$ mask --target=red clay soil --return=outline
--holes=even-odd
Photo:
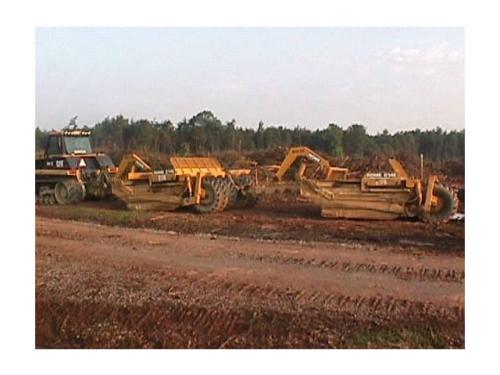
[[[464,255],[464,223],[450,222],[434,227],[421,222],[409,220],[385,221],[353,220],[334,220],[321,217],[319,207],[291,196],[269,196],[260,201],[256,207],[237,210],[234,209],[208,215],[195,214],[191,209],[182,209],[172,212],[146,212],[128,211],[117,201],[84,202],[76,206],[36,206],[36,215],[45,217],[94,222],[101,224],[154,229],[190,234],[203,233],[280,241],[285,240],[334,242],[338,241],[351,242],[368,246],[383,245],[396,245],[402,251],[419,249],[424,252],[453,253]]]
[[[431,347],[464,348],[464,286],[463,225],[451,224],[430,232],[421,222],[362,222],[330,221],[318,218],[312,207],[300,213],[275,209],[232,212],[203,216],[185,212],[140,214],[129,217],[113,207],[90,204],[86,207],[37,207],[36,228],[36,346],[42,348],[348,348],[354,347],[415,348]],[[100,225],[95,221],[110,224],[150,227],[158,230]],[[93,221],[89,222],[60,220],[48,217],[65,216],[65,219]]]

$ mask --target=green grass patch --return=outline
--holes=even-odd
[[[87,207],[66,206],[56,207],[50,207],[50,210],[44,210],[42,216],[56,218],[66,220],[74,220],[90,222],[94,222],[107,225],[127,226],[136,227],[142,227],[145,221],[149,220],[153,215],[152,213],[146,212],[123,210],[118,210]]]
[[[380,329],[364,329],[354,332],[351,336],[346,339],[346,347],[363,348],[443,348],[447,347],[446,340],[438,335],[431,328],[382,328]]]

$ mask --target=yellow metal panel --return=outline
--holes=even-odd
[[[200,174],[197,174],[195,181],[195,192],[194,190],[195,203],[198,204],[200,203],[202,190],[201,185],[202,179]]]
[[[218,160],[210,157],[173,157],[169,159],[174,167],[175,168],[217,168],[221,169],[222,167]]]
[[[399,161],[393,158],[389,158],[389,163],[392,168],[399,178],[406,180],[410,179],[407,173]]]
[[[330,165],[329,161],[317,153],[310,149],[306,147],[293,147],[289,149],[289,150],[285,158],[282,162],[277,172],[276,173],[276,177],[278,180],[282,180],[286,173],[294,163],[299,158],[303,157],[316,163],[320,166],[323,174],[325,174],[324,179],[337,178],[344,179],[349,171],[345,168],[334,167]]]
[[[437,176],[433,175],[430,175],[428,179],[427,183],[425,200],[424,205],[424,212],[429,213],[431,209],[433,194],[434,186],[437,181]]]
[[[126,154],[122,159],[119,166],[116,172],[116,179],[123,179],[127,174],[127,178],[129,172],[135,172],[135,167],[137,162],[145,171],[151,171],[151,167],[145,162],[136,154]]]
[[[363,178],[364,185],[368,187],[373,187],[390,186],[392,187],[397,186],[401,186],[403,181],[399,178]]]
[[[251,169],[232,169],[227,172],[233,176],[239,176],[246,175],[250,175],[252,171]]]
[[[187,175],[195,178],[198,174],[203,175],[225,176],[225,173],[219,161],[216,159],[209,157],[171,157],[170,161],[174,169],[176,175]]]
[[[152,172],[129,172],[127,178],[129,180],[148,180],[152,174]]]

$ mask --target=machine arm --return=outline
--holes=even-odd
[[[286,173],[294,163],[298,159],[303,157],[318,164],[325,175],[326,180],[335,176],[337,177],[344,178],[347,173],[347,169],[345,168],[332,167],[327,159],[324,158],[320,155],[307,147],[292,147],[287,154],[276,173],[276,178],[281,181]]]

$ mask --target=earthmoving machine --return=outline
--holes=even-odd
[[[393,158],[388,160],[393,172],[383,173],[366,173],[360,178],[351,178],[351,174],[347,168],[343,168],[331,166],[329,161],[317,153],[306,147],[295,147],[290,149],[280,166],[275,171],[275,184],[280,184],[284,177],[294,164],[299,161],[299,167],[296,175],[300,188],[301,195],[319,204],[321,208],[321,215],[330,218],[372,219],[381,220],[389,220],[401,217],[418,218],[426,222],[437,223],[447,221],[457,210],[458,201],[455,193],[450,189],[439,183],[437,176],[431,175],[424,182],[422,165],[420,178],[410,177],[399,161]],[[310,173],[306,173],[308,167],[306,161],[312,162],[315,166]]]
[[[115,175],[111,180],[113,194],[127,204],[127,208],[139,210],[174,210],[180,207],[192,206],[198,213],[209,213],[223,210],[230,206],[242,201],[244,206],[249,200],[249,187],[245,177],[251,172],[247,170],[238,170],[226,171],[217,159],[210,157],[170,157],[168,169],[155,170],[136,154],[129,154],[124,156]]]
[[[111,194],[111,177],[116,171],[115,166],[107,154],[93,151],[90,142],[90,131],[78,128],[72,123],[61,131],[50,132],[45,150],[35,153],[35,188],[37,202],[44,204],[61,204],[76,203],[87,197],[101,198]]]
[[[300,194],[300,181],[306,179],[319,179],[330,180],[345,179],[348,172],[348,168],[335,167],[331,166],[329,161],[318,153],[307,147],[291,147],[282,162],[278,165],[271,165],[257,166],[255,175],[261,175],[254,188],[258,195],[285,193]]]

